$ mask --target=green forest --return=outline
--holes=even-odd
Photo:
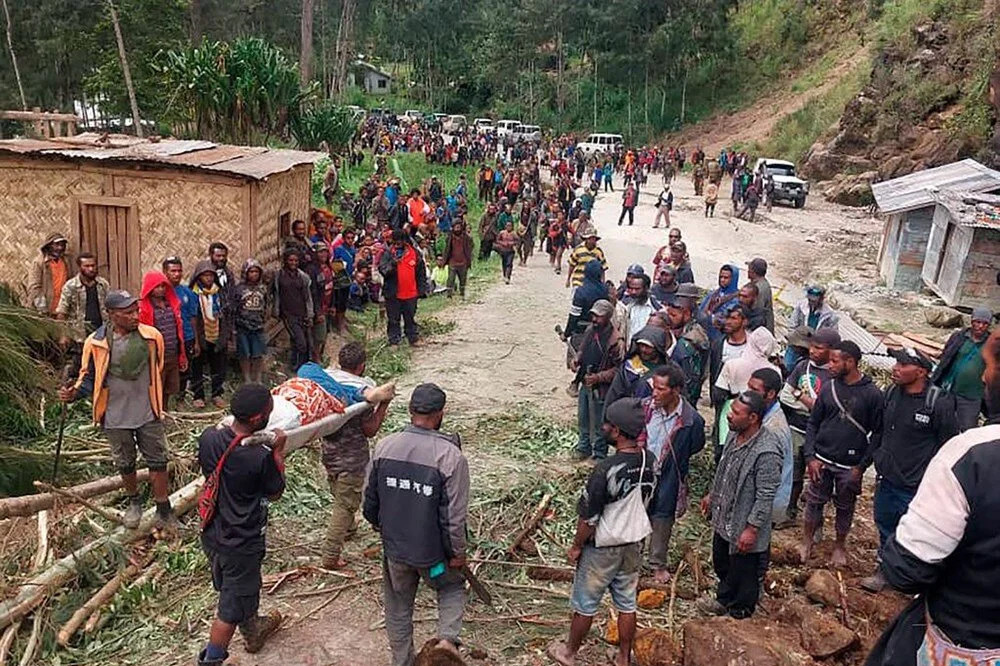
[[[123,119],[132,117],[120,57],[126,54],[140,116],[162,132],[248,141],[244,119],[232,116],[233,100],[241,99],[240,113],[261,132],[254,139],[266,141],[306,132],[298,115],[329,103],[407,106],[448,113],[492,113],[563,130],[609,129],[642,138],[696,120],[713,110],[739,105],[826,50],[831,40],[823,27],[836,22],[839,34],[856,22],[860,31],[871,9],[866,2],[823,3],[816,0],[670,0],[516,0],[500,3],[472,0],[43,0],[30,2],[3,0],[8,39],[0,74],[0,107],[71,111],[75,102],[98,102],[107,116]],[[368,98],[346,84],[352,63],[361,57],[393,75],[393,94],[387,98]],[[220,82],[220,72],[241,62],[254,64]],[[211,126],[214,114],[233,125],[221,128]],[[116,39],[114,17],[120,25],[121,50]]]

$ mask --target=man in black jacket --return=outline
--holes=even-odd
[[[624,340],[610,321],[614,308],[609,301],[603,299],[596,301],[591,309],[591,323],[583,333],[575,361],[578,376],[582,376],[582,385],[578,397],[578,441],[574,452],[577,459],[582,460],[592,458],[599,460],[606,457],[608,444],[602,429],[602,420],[605,407],[604,398],[624,357]]]
[[[881,569],[892,588],[916,596],[887,629],[869,655],[865,666],[913,666],[918,663],[994,664],[1000,657],[1000,571],[1000,450],[1000,419],[992,418],[985,426],[971,429],[949,440],[929,463],[917,491],[897,529],[884,545]],[[988,414],[1000,414],[1000,385],[987,381],[985,396]],[[942,658],[946,650],[954,656],[953,661]]]
[[[836,568],[847,564],[846,539],[852,523],[856,501],[861,489],[863,472],[872,463],[872,454],[881,438],[884,397],[880,389],[857,368],[862,355],[857,343],[847,340],[836,344],[831,351],[830,370],[832,380],[824,385],[811,411],[807,427],[804,454],[809,485],[806,491],[806,506],[800,555],[803,564],[809,559],[816,531],[822,523],[824,505],[832,499],[836,510],[836,541],[831,561]]]
[[[899,522],[913,498],[929,462],[944,443],[958,433],[955,397],[928,383],[928,374],[933,367],[933,361],[912,349],[902,349],[891,353],[896,360],[892,373],[893,386],[887,391],[883,419],[883,436],[874,453],[878,482],[874,498],[874,517],[880,539],[879,559],[888,537],[894,533]],[[863,580],[861,587],[878,594],[887,584],[880,569],[875,574]]]
[[[439,611],[438,630],[439,647],[457,652],[465,602],[464,577],[462,570],[466,565],[466,523],[469,495],[469,468],[457,438],[440,432],[446,399],[444,391],[434,384],[421,384],[414,389],[409,404],[411,424],[401,431],[378,442],[369,465],[364,493],[363,516],[381,535],[383,546],[383,590],[386,628],[393,657],[392,666],[410,666],[414,663],[413,612],[416,593],[421,579],[436,591]]]

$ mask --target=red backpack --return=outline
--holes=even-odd
[[[217,499],[221,478],[221,472],[224,464],[230,454],[244,439],[246,435],[236,435],[230,443],[218,461],[213,471],[206,479],[198,499],[198,511],[201,523],[201,530],[204,531],[211,522],[216,513]]]

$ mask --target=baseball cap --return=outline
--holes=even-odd
[[[802,325],[790,331],[786,335],[786,340],[789,346],[798,347],[808,347],[811,343],[815,334],[814,330],[810,327],[806,325]]]
[[[677,271],[676,267],[671,264],[664,264],[659,270],[659,274],[668,273],[676,275]]]
[[[821,328],[813,333],[811,340],[813,343],[831,346],[835,345],[841,342],[841,337],[838,331],[831,328]]]
[[[645,273],[644,268],[639,264],[633,264],[628,267],[627,271],[627,275],[644,275]]]
[[[806,292],[807,296],[823,296],[826,292],[826,288],[822,286],[818,285],[812,285],[807,287]]]
[[[581,237],[582,239],[595,238],[598,240],[601,238],[595,230],[591,230],[583,233]]]
[[[645,428],[645,415],[640,399],[627,397],[617,400],[607,407],[605,414],[605,421],[618,428],[626,437],[633,439],[639,436]]]
[[[592,313],[601,316],[609,316],[614,312],[614,307],[607,299],[598,299],[593,305],[590,311]]]
[[[421,414],[429,414],[442,410],[446,403],[446,394],[440,387],[432,383],[424,383],[415,387],[411,395],[409,406],[411,412]]]
[[[933,361],[922,353],[913,348],[907,347],[903,347],[905,348],[890,350],[889,355],[895,359],[899,363],[919,366],[929,371],[933,370]]]
[[[687,298],[697,298],[700,296],[700,292],[698,288],[694,283],[689,282],[679,284],[676,293],[676,297]]]
[[[109,310],[115,310],[126,309],[138,301],[138,298],[132,295],[126,290],[111,290],[106,294],[105,307]]]
[[[765,274],[767,270],[767,263],[765,259],[758,257],[747,262],[747,266],[753,271],[759,275]]]
[[[989,309],[982,307],[978,307],[972,310],[971,321],[982,321],[990,323],[993,319],[993,314]]]

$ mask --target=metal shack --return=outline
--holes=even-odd
[[[936,204],[922,274],[924,282],[950,306],[983,307],[994,310],[1000,301],[1000,196],[951,190],[943,190],[934,194]]]
[[[900,290],[917,291],[923,287],[922,275],[936,204],[933,191],[949,189],[974,193],[1000,191],[1000,172],[988,168],[972,159],[965,159],[951,164],[920,171],[884,182],[872,184],[872,189],[877,205],[885,220],[878,261],[879,272],[889,288]]]
[[[139,139],[133,136],[88,134],[46,140],[18,139],[0,142],[0,282],[23,287],[28,267],[48,233],[57,232],[67,235],[73,255],[85,250],[96,254],[100,273],[116,288],[138,290],[143,272],[159,268],[165,255],[179,255],[189,270],[206,255],[209,243],[220,240],[230,248],[230,265],[235,272],[250,255],[267,264],[277,260],[280,240],[295,219],[309,220],[313,164],[325,154],[258,147],[220,145],[206,141]]]

